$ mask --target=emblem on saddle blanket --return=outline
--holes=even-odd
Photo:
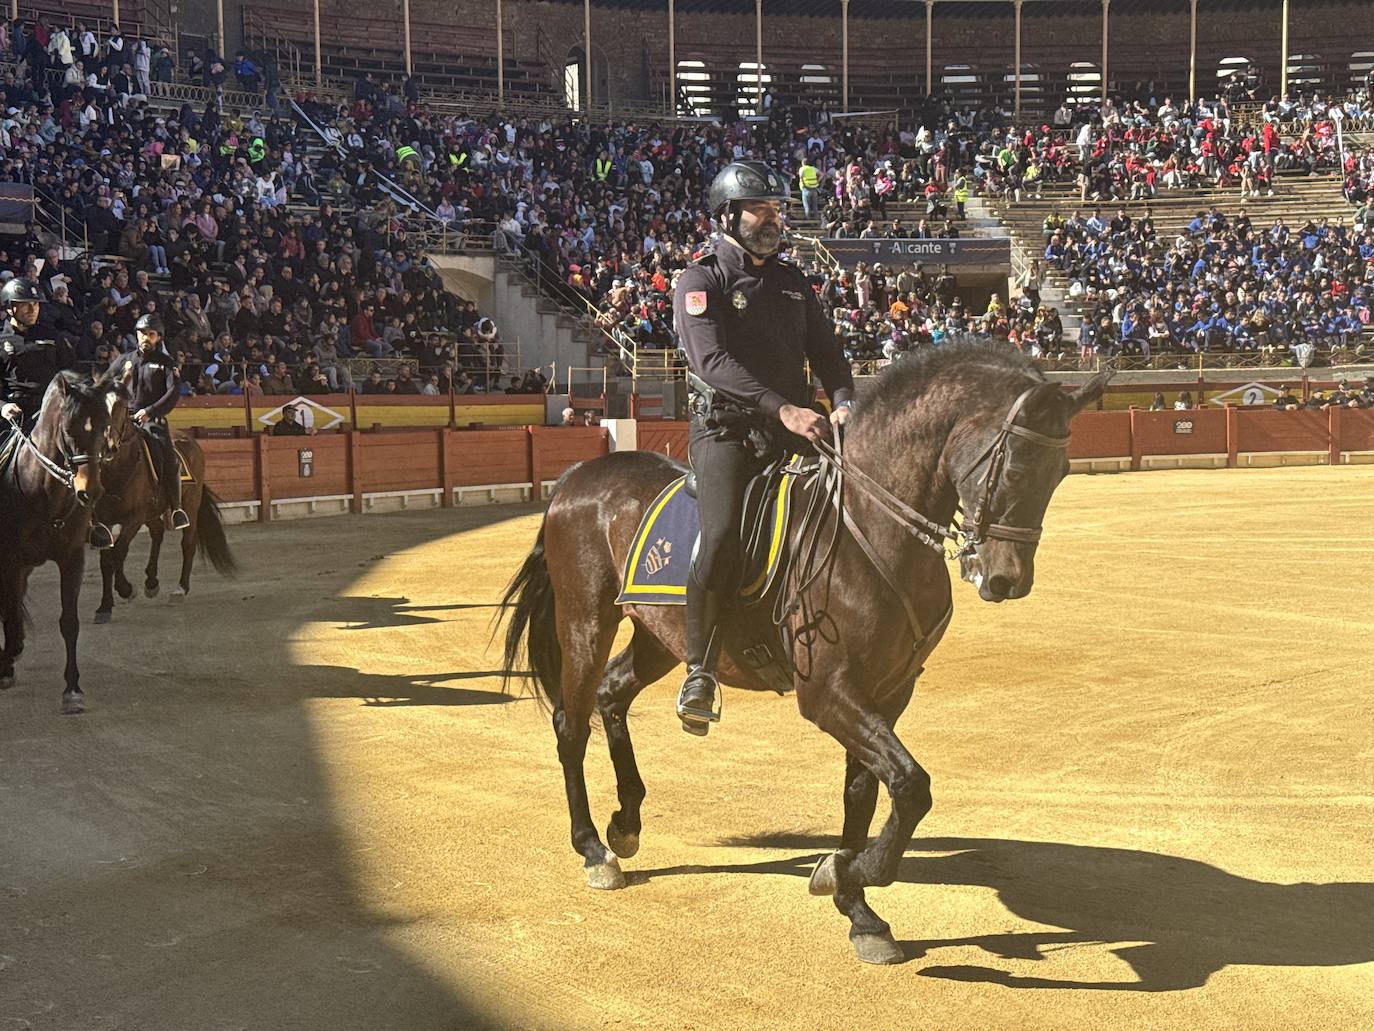
[[[622,588],[616,604],[684,605],[690,562],[700,525],[696,500],[684,491],[685,477],[679,477],[667,485],[648,507],[634,536],[622,576]],[[791,489],[799,474],[790,468],[780,476],[776,487],[764,501],[767,511],[761,514],[758,554],[746,555],[744,583],[740,595],[746,605],[758,603],[768,592],[781,563],[791,502]]]

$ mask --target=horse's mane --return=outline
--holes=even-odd
[[[872,382],[863,388],[863,403],[860,410],[906,404],[927,391],[936,383],[949,378],[976,375],[981,379],[1022,382],[1027,379],[1044,381],[1044,375],[1029,357],[1003,343],[975,342],[945,345],[926,349],[911,355],[906,355],[884,368]]]

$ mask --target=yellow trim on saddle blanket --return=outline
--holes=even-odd
[[[661,542],[653,540],[658,519],[671,500],[683,489],[686,477],[679,477],[667,485],[648,507],[633,538],[622,575],[622,589],[616,600],[616,604],[661,605],[685,604],[686,587],[681,585],[642,583],[638,577],[641,570],[650,574],[658,572],[674,556],[660,553]],[[759,602],[772,586],[786,542],[786,532],[790,513],[791,489],[801,470],[794,465],[785,470],[775,496],[772,500],[773,516],[766,565],[756,578],[740,593],[746,605]]]
[[[151,452],[151,443],[145,438],[140,438],[146,463],[151,477],[155,484],[161,481],[156,463]],[[195,483],[185,456],[174,442],[174,449],[177,455],[181,471],[180,478],[182,483]]]

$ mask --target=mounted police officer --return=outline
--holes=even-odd
[[[181,507],[181,467],[167,421],[179,398],[179,378],[174,361],[163,346],[164,324],[156,314],[146,314],[137,321],[135,328],[138,340],[138,350],[124,361],[130,374],[129,392],[132,421],[149,440],[159,472],[159,483],[167,506],[171,511],[172,527],[179,530],[189,526],[189,518]]]
[[[713,252],[685,269],[677,280],[674,297],[675,328],[691,369],[692,403],[690,461],[696,476],[701,529],[687,584],[687,674],[676,707],[685,731],[702,736],[719,717],[716,701],[720,618],[738,590],[742,563],[741,524],[746,486],[770,459],[784,452],[790,434],[814,442],[829,435],[826,419],[814,409],[804,363],[809,360],[835,406],[830,421],[842,424],[852,407],[853,379],[841,346],[801,270],[778,259],[784,203],[790,198],[786,182],[762,162],[729,163],[713,180],[708,203],[721,235]]]
[[[48,386],[59,371],[76,367],[75,357],[65,341],[41,338],[42,331],[37,326],[43,296],[37,284],[26,278],[13,278],[0,289],[0,308],[3,312],[0,328],[0,417],[5,423],[16,422],[26,429],[32,426]],[[0,427],[0,439],[8,435],[8,424]]]

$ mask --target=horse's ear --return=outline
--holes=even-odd
[[[1068,395],[1075,411],[1079,411],[1100,399],[1106,386],[1114,375],[1115,370],[1109,367],[1103,369],[1089,379]]]

